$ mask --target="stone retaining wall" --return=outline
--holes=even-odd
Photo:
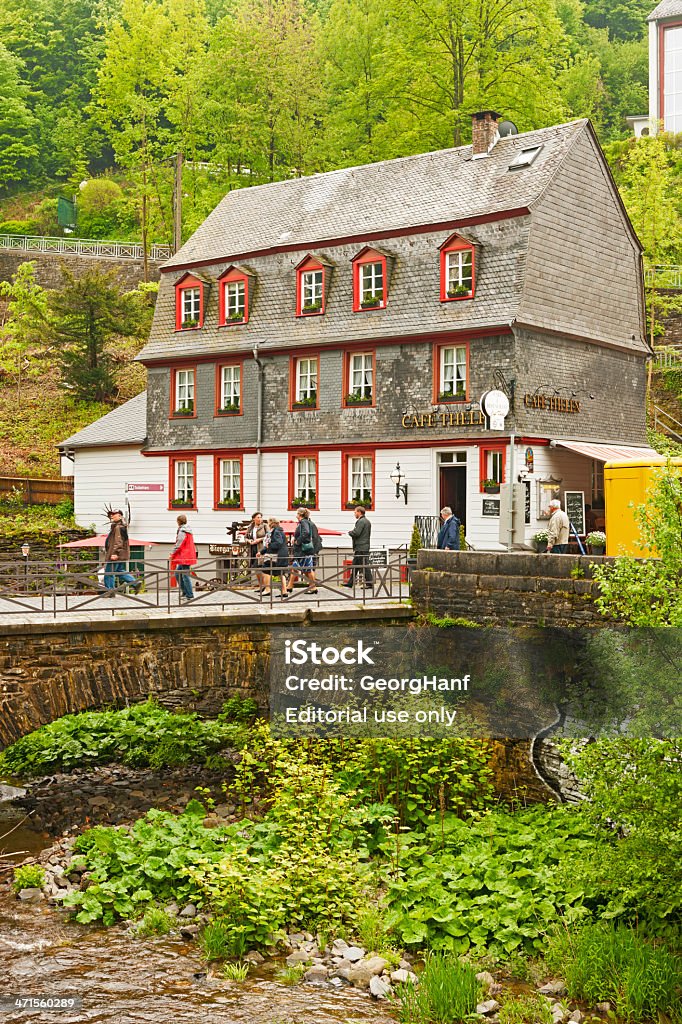
[[[417,612],[470,620],[476,623],[509,626],[597,626],[605,623],[594,602],[598,593],[591,566],[614,561],[607,557],[563,555],[538,555],[533,553],[451,552],[430,550],[419,551],[417,568],[412,574],[412,602]]]
[[[37,282],[42,288],[53,289],[60,288],[63,282],[61,271],[62,264],[78,276],[94,267],[104,271],[116,268],[121,285],[131,290],[144,281],[143,264],[142,260],[68,254],[46,253],[14,249],[0,249],[0,281],[11,281],[21,263],[30,261],[34,262]],[[149,281],[157,281],[163,261],[155,261],[149,260]]]

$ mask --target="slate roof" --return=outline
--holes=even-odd
[[[105,415],[70,437],[61,442],[58,446],[61,450],[88,447],[111,446],[142,443],[146,440],[146,417],[147,395],[145,391]]]
[[[584,129],[585,119],[500,139],[487,158],[473,160],[471,145],[359,166],[229,192],[180,250],[163,267],[180,267],[197,260],[223,261],[245,251],[254,252],[282,245],[310,245],[328,239],[383,232],[483,215],[528,206],[538,199],[550,181],[575,137]],[[542,144],[544,148],[528,171],[509,172],[509,163],[520,150]]]
[[[682,0],[663,0],[651,13],[648,17],[649,22],[675,16],[682,16]]]

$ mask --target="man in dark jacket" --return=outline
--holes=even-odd
[[[341,585],[350,588],[354,586],[354,578],[364,573],[364,586],[369,588],[373,587],[373,580],[371,571],[368,565],[368,557],[370,550],[371,524],[366,516],[364,507],[358,505],[354,511],[356,522],[354,527],[349,532],[353,546],[353,564],[351,570],[350,581]]]
[[[113,596],[117,580],[134,586],[136,593],[141,589],[142,581],[137,579],[127,570],[126,565],[130,557],[130,548],[127,528],[123,520],[123,514],[121,510],[113,510],[109,513],[110,523],[110,530],[105,543],[105,555],[106,559],[104,579],[104,584],[108,596]]]
[[[437,548],[443,550],[460,550],[460,521],[453,513],[451,508],[447,506],[441,510],[440,517],[443,522],[438,535],[437,542]]]

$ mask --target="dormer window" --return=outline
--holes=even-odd
[[[440,274],[441,296],[441,302],[473,298],[475,287],[475,256],[474,245],[458,236],[452,236],[441,249],[441,270]]]
[[[313,256],[308,256],[296,267],[296,316],[322,315],[325,310],[326,275],[328,268],[321,260]]]
[[[204,307],[204,285],[202,281],[187,274],[176,286],[176,330],[186,330],[199,328],[203,325]]]
[[[353,304],[354,311],[381,309],[386,307],[388,290],[387,263],[386,256],[376,250],[366,249],[353,260],[353,285],[354,289]]]
[[[223,326],[245,324],[249,317],[250,283],[248,274],[236,267],[230,267],[219,279],[219,325]]]

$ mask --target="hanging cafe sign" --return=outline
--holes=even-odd
[[[485,426],[485,417],[479,409],[471,409],[446,412],[405,413],[401,421],[403,429],[426,428],[435,428],[469,426]]]

